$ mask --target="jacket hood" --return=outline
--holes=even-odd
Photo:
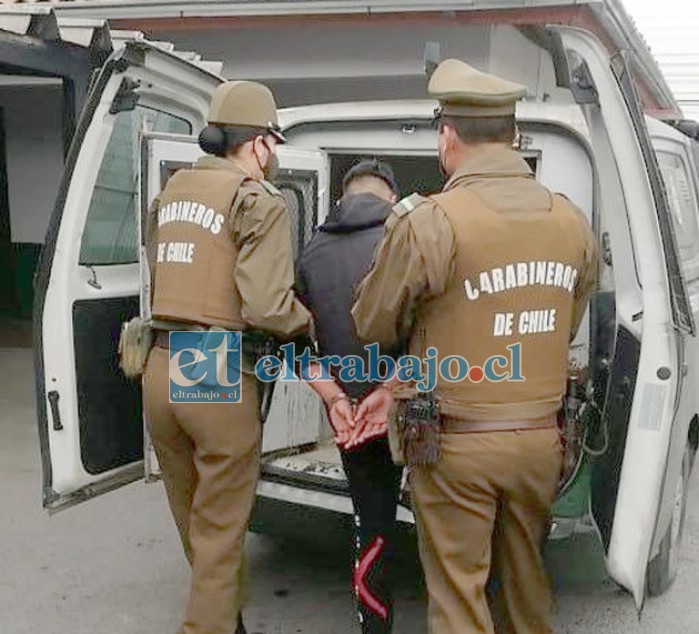
[[[383,224],[390,213],[392,204],[372,194],[367,193],[343,197],[336,205],[331,212],[329,220],[317,229],[326,233],[349,233],[369,228]]]

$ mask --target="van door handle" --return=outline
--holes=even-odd
[[[58,404],[59,398],[59,393],[54,390],[49,392],[47,396],[50,404],[52,417],[53,421],[53,429],[57,431],[63,430],[63,427],[60,416],[60,412]]]

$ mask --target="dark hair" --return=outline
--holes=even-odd
[[[476,118],[462,117],[442,116],[440,122],[448,125],[454,129],[462,142],[466,143],[483,142],[497,142],[510,143],[514,140],[516,133],[516,124],[514,115],[501,117],[480,117]]]
[[[270,133],[266,128],[242,126],[226,126],[208,125],[201,132],[198,139],[200,148],[206,153],[221,157],[225,157],[229,152],[234,151],[245,143],[251,140],[257,136],[263,136]]]
[[[384,181],[391,189],[394,193],[398,194],[398,189],[392,168],[386,163],[378,159],[368,160],[364,159],[348,170],[343,179],[342,186],[343,191],[346,190],[351,181],[361,177],[370,176],[378,178]]]

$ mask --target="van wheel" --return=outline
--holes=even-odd
[[[679,562],[679,554],[685,520],[689,479],[692,460],[692,446],[688,443],[685,448],[681,471],[676,484],[674,496],[674,501],[671,520],[666,533],[660,545],[659,552],[655,558],[649,562],[647,570],[647,588],[649,596],[658,596],[664,593],[672,584],[677,574]]]

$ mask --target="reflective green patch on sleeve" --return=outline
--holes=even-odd
[[[417,193],[413,193],[400,201],[392,209],[394,214],[401,217],[412,211],[421,204],[429,200],[425,197]]]

